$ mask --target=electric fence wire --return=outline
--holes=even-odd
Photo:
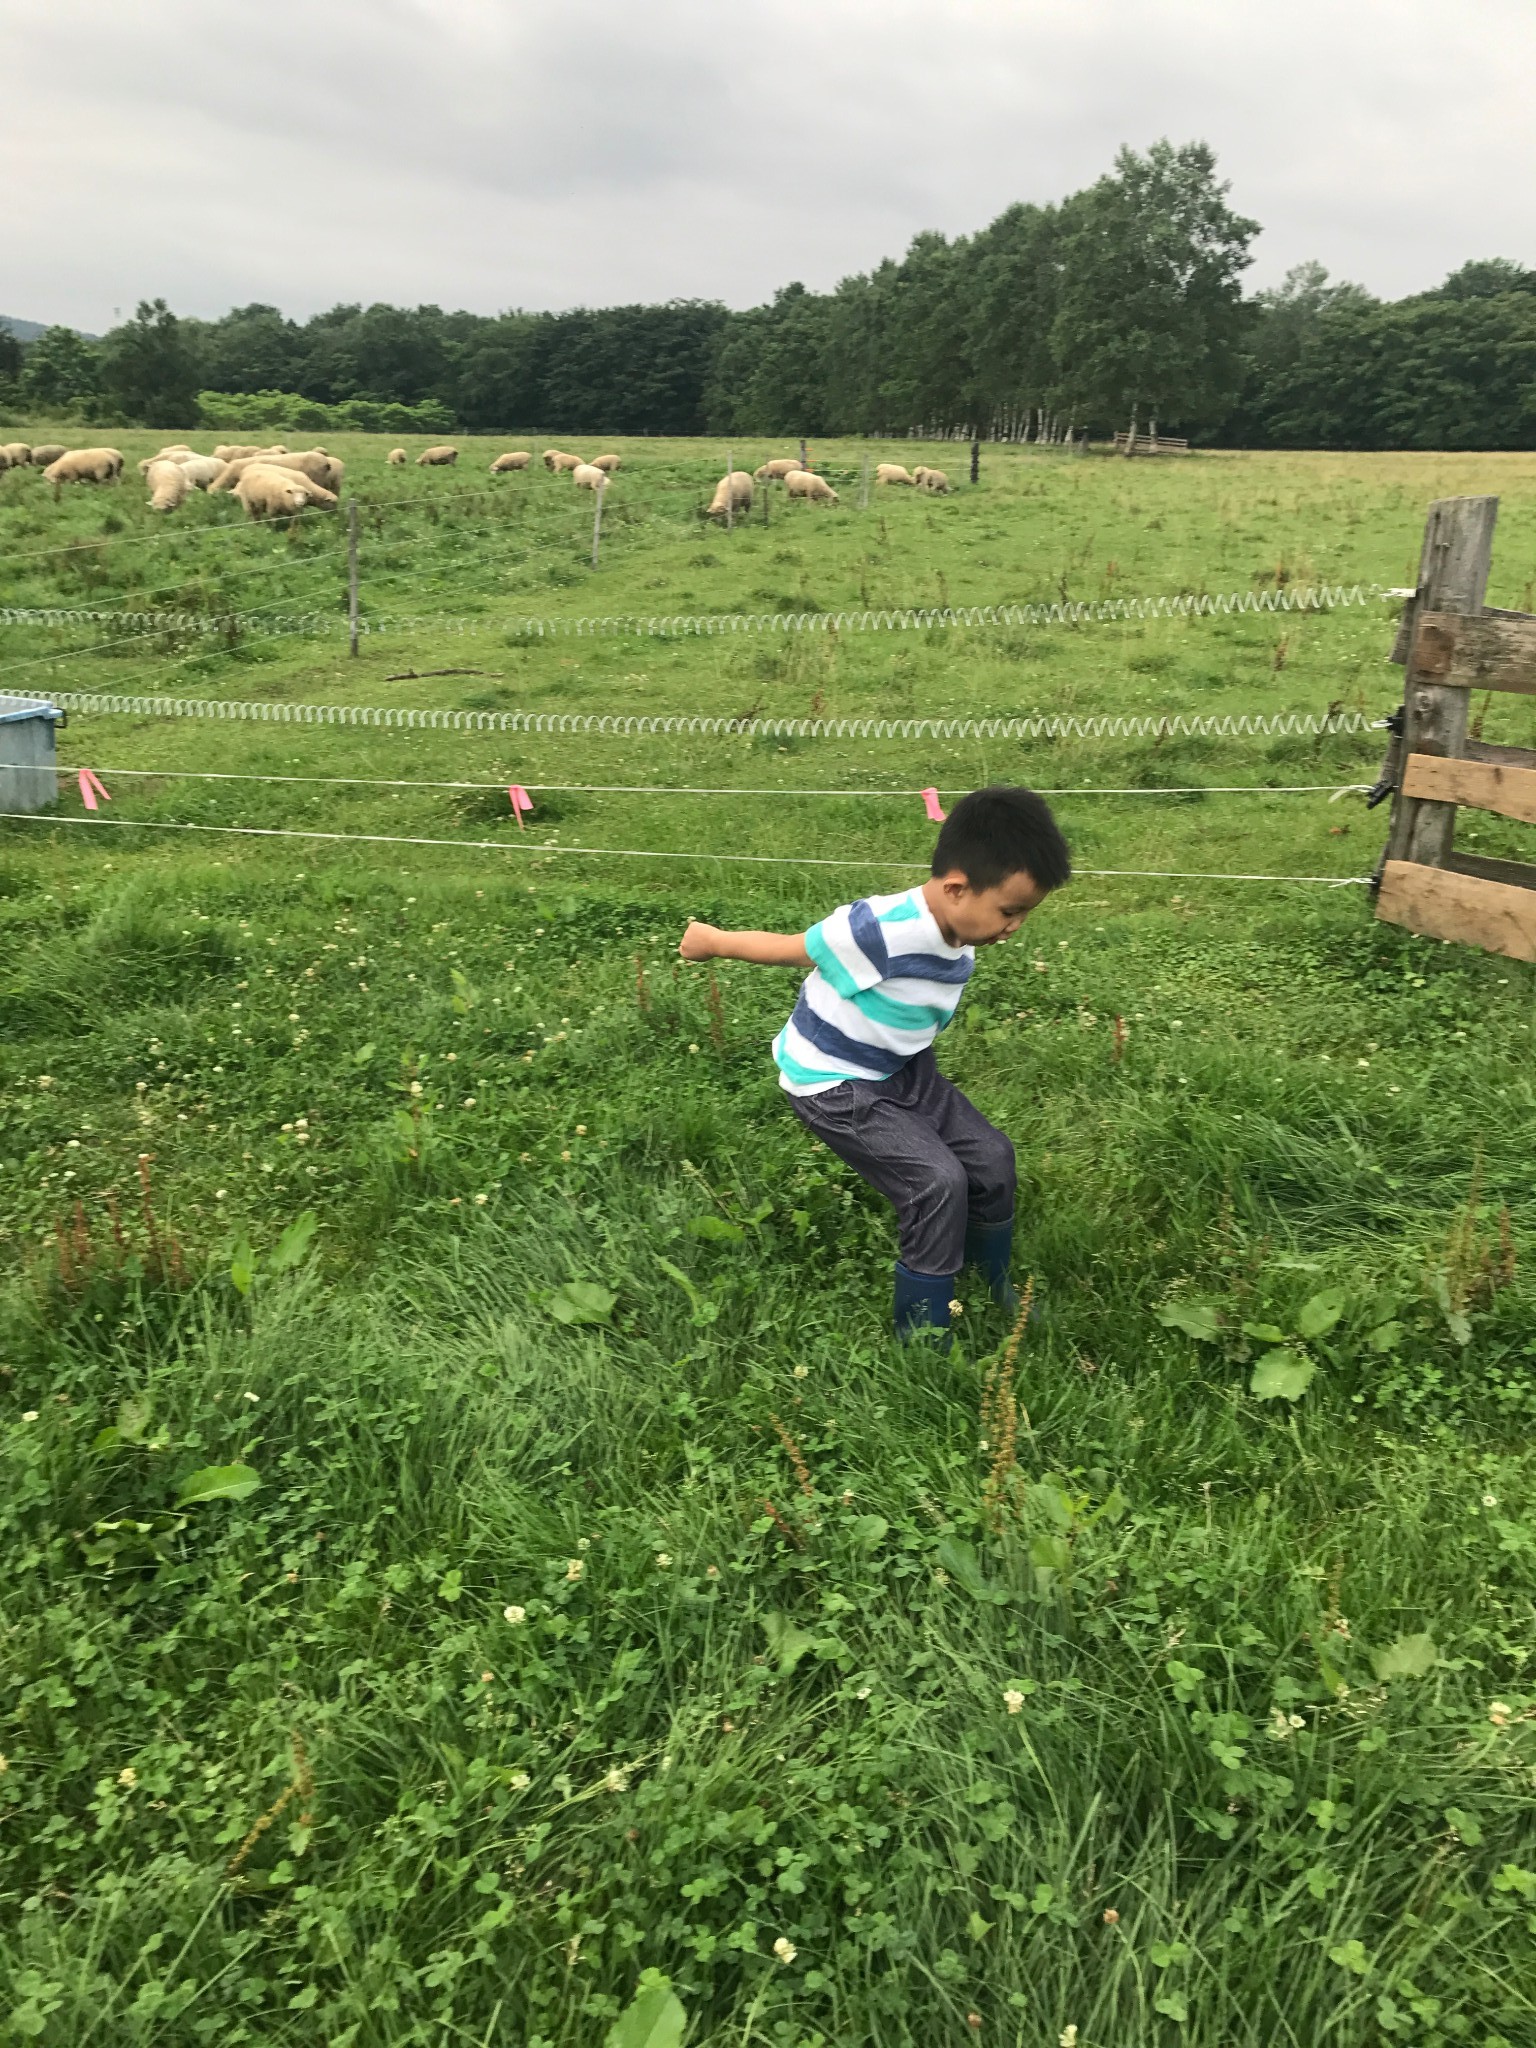
[[[583,857],[687,861],[703,864],[723,863],[789,867],[888,869],[927,873],[929,864],[872,858],[854,859],[620,848],[565,846],[534,840],[473,840],[406,835],[338,832],[313,829],[78,817],[57,818],[34,812],[0,812],[0,820],[83,828],[205,833],[269,839],[289,839],[363,845],[391,845],[532,854],[544,859],[567,855]],[[1369,886],[1370,877],[1231,873],[1200,871],[1106,869],[1078,867],[1077,875],[1099,879],[1137,879],[1313,885],[1337,888]]]
[[[363,635],[433,633],[446,636],[497,633],[509,638],[673,638],[1035,626],[1138,622],[1146,620],[1324,612],[1365,605],[1390,594],[1379,585],[1355,583],[1223,593],[1186,592],[1129,598],[970,606],[865,608],[804,612],[490,617],[458,614],[383,615],[358,621]],[[94,611],[83,607],[0,607],[0,625],[67,625],[143,621],[145,629],[223,634],[238,614],[163,611],[139,614]],[[278,615],[283,632],[339,634],[349,630],[345,614]]]
[[[978,718],[771,717],[698,714],[555,713],[390,706],[364,706],[50,690],[47,696],[58,708],[83,714],[406,730],[493,732],[545,736],[577,735],[634,738],[677,736],[858,740],[1059,740],[1312,737],[1359,734],[1377,727],[1380,721],[1369,713],[1330,708],[1323,713],[1133,714],[1020,714]]]

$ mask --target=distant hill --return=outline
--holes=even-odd
[[[41,323],[12,316],[0,315],[0,327],[7,329],[21,342],[30,343],[41,337],[47,330],[47,323]],[[94,341],[100,337],[78,329],[83,340]]]

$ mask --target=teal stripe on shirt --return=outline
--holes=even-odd
[[[849,998],[870,1021],[897,1030],[927,1031],[950,1021],[959,999],[958,992],[955,1004],[944,1006],[908,1003],[888,995],[880,988],[852,992]]]
[[[856,982],[832,949],[819,924],[805,933],[806,949],[814,963],[820,970],[837,993],[850,1000],[857,1000],[861,993]]]
[[[847,1074],[815,1069],[805,1066],[788,1053],[784,1046],[785,1030],[781,1030],[773,1045],[774,1057],[780,1069],[792,1080],[807,1085],[826,1083],[840,1083],[850,1078]]]

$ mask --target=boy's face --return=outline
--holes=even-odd
[[[1012,935],[1045,895],[1027,871],[1020,871],[987,888],[975,888],[957,868],[944,875],[934,877],[924,890],[940,926],[950,944],[980,946],[995,944]]]

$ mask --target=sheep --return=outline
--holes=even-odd
[[[706,517],[724,521],[729,517],[745,517],[752,510],[754,478],[746,471],[734,470],[720,480],[705,514]]]
[[[278,453],[287,452],[280,446],[275,444],[269,448],[264,448],[256,444],[217,444],[213,451],[214,456],[222,461],[229,461],[247,458],[264,453]]]
[[[787,493],[791,498],[803,498],[814,502],[839,503],[838,495],[822,477],[807,470],[795,469],[788,473],[784,480]]]
[[[306,476],[330,492],[338,490],[346,467],[341,461],[314,451],[305,451],[295,454],[264,454],[254,457],[241,457],[224,464],[219,474],[209,485],[210,494],[219,494],[233,490],[245,469],[255,463],[284,468]]]
[[[575,470],[581,463],[581,458],[559,450],[552,448],[545,451],[541,459],[546,470],[552,473]]]
[[[150,464],[146,479],[151,489],[149,508],[156,512],[169,512],[180,506],[184,500],[190,486],[185,471],[180,464],[168,459],[161,459]]]
[[[34,445],[31,454],[31,465],[43,469],[67,452],[64,444],[47,444],[40,446]]]
[[[18,442],[11,442],[0,447],[0,467],[19,467],[30,466],[32,459],[32,450],[29,444]]]
[[[618,453],[605,453],[593,459],[592,466],[602,470],[610,476],[618,471],[621,466],[622,458]]]
[[[212,456],[195,455],[181,459],[180,466],[190,486],[205,491],[222,471],[225,465]]]
[[[296,515],[310,502],[310,481],[298,472],[251,462],[233,483],[233,492],[252,519],[275,519],[287,514]]]
[[[894,463],[881,463],[876,466],[875,477],[878,486],[913,486],[917,479],[902,465]]]
[[[234,484],[234,492],[252,518],[279,518],[285,513],[295,514],[308,506],[329,510],[335,509],[339,501],[336,495],[302,472],[259,463],[249,463]]]
[[[52,462],[44,471],[45,479],[56,485],[68,482],[90,482],[97,483],[116,482],[121,475],[124,459],[120,452],[111,448],[92,448],[69,451]]]
[[[946,473],[938,469],[920,466],[914,474],[913,481],[917,488],[931,494],[950,494],[951,487]]]
[[[459,450],[454,446],[443,444],[426,449],[417,458],[417,466],[451,466],[456,463]]]
[[[573,481],[576,487],[597,490],[605,487],[608,479],[604,471],[591,464],[577,463],[571,471]]]
[[[531,451],[513,451],[501,455],[494,459],[490,466],[490,473],[497,474],[526,470],[530,465],[532,460]]]
[[[386,459],[388,465],[394,467],[405,466],[407,462],[407,455],[405,450],[397,447],[389,452]]]
[[[801,468],[800,460],[793,458],[775,458],[762,465],[754,474],[754,479],[759,482],[780,481]]]

